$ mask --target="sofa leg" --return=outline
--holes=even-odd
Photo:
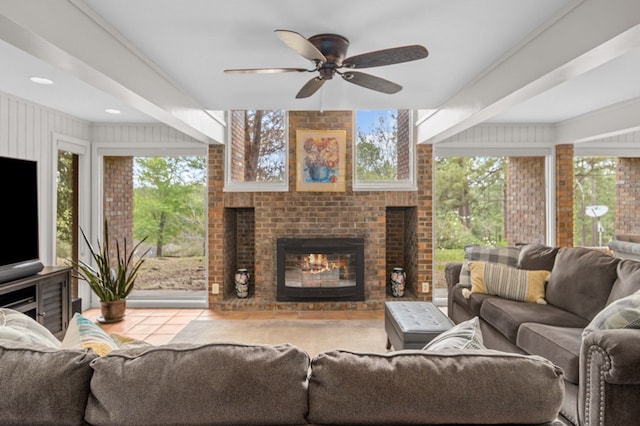
[[[390,350],[392,345],[391,344],[390,339],[389,341],[389,337],[387,337],[386,349],[389,350]]]

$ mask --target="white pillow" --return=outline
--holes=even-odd
[[[48,347],[56,349],[60,348],[61,344],[59,340],[45,327],[29,316],[20,312],[10,309],[4,308],[0,308],[0,339],[2,339]]]
[[[584,330],[582,336],[584,337],[595,330],[629,328],[636,329],[640,328],[640,290],[628,296],[620,299],[611,303],[598,313]]]
[[[462,322],[431,340],[422,350],[436,351],[448,349],[484,349],[483,340],[478,317]]]

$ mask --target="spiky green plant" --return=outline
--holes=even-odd
[[[128,251],[126,237],[123,242],[123,252],[120,248],[120,244],[116,240],[116,258],[112,267],[112,261],[109,248],[109,237],[108,224],[105,219],[103,231],[103,244],[98,241],[95,249],[81,228],[81,232],[85,242],[89,248],[95,267],[88,263],[81,260],[71,262],[72,266],[76,269],[78,278],[87,282],[102,302],[116,301],[126,298],[133,289],[138,271],[144,261],[144,257],[150,250],[145,251],[138,259],[134,259],[135,252],[146,239],[146,237],[134,246],[132,250]]]

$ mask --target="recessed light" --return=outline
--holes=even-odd
[[[47,85],[52,85],[53,83],[54,82],[50,79],[44,77],[40,77],[34,76],[35,77],[30,77],[30,81],[31,81],[38,84]]]
[[[121,112],[120,110],[116,109],[109,108],[104,110],[106,111],[104,112],[111,114],[120,114]]]

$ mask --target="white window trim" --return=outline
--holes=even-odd
[[[363,191],[418,191],[417,185],[416,170],[417,166],[416,161],[416,146],[414,138],[416,133],[414,124],[409,126],[409,163],[410,167],[409,174],[409,179],[397,181],[369,181],[359,182],[356,178],[357,150],[357,110],[353,110],[352,116],[354,133],[352,139],[352,188],[354,192]],[[413,119],[415,115],[413,110],[409,110],[409,123],[413,123]]]
[[[285,115],[284,122],[285,145],[284,148],[285,153],[284,158],[284,178],[282,182],[238,182],[232,181],[231,175],[232,165],[232,129],[233,125],[230,111],[227,112],[228,116],[227,121],[227,134],[225,148],[225,158],[224,183],[223,192],[289,192],[289,186],[289,110],[284,110]]]

